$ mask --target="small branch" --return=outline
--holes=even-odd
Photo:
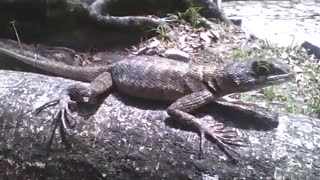
[[[14,23],[15,23],[15,20],[14,20],[10,22],[12,25],[15,32],[16,37],[19,44],[21,51],[23,49],[21,43],[17,30]]]

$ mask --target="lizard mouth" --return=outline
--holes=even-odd
[[[260,78],[256,79],[250,83],[241,87],[238,88],[238,91],[244,92],[249,91],[254,89],[263,88],[268,86],[277,85],[287,82],[293,79],[295,79],[295,73],[293,73],[289,72],[291,73],[276,75],[271,76],[265,77],[267,76],[261,76]]]
[[[275,84],[277,84],[289,81],[295,79],[295,73],[293,72],[290,73],[278,75],[275,75],[267,77],[266,79],[266,83]]]

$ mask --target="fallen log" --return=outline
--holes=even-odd
[[[305,179],[317,179],[320,175],[319,142],[320,120],[299,115],[278,114],[266,112],[258,112],[234,106],[228,106],[214,103],[197,112],[197,116],[204,116],[204,120],[212,121],[211,116],[231,127],[237,127],[241,132],[240,136],[248,140],[248,147],[233,147],[236,152],[232,154],[238,162],[231,161],[213,142],[206,141],[201,158],[198,157],[199,149],[199,138],[197,134],[168,123],[165,109],[167,105],[133,99],[120,94],[114,93],[103,100],[101,107],[97,108],[93,116],[79,120],[70,137],[73,147],[69,152],[62,143],[60,135],[57,131],[49,154],[47,154],[47,143],[51,133],[52,118],[56,107],[46,109],[37,116],[35,114],[35,109],[47,102],[58,98],[59,92],[73,81],[65,79],[29,73],[0,70],[0,176],[9,179],[205,179],[216,178],[227,179],[240,178],[255,179],[278,178]]]

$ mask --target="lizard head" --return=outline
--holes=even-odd
[[[295,73],[291,70],[289,66],[283,63],[278,60],[272,59],[266,60],[259,60],[237,61],[228,64],[223,67],[223,75],[217,83],[219,87],[225,91],[223,92],[228,91],[227,94],[237,92],[244,92],[261,88],[268,86],[280,84],[291,80],[295,78]]]

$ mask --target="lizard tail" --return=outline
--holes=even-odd
[[[63,77],[81,81],[89,82],[91,81],[96,77],[103,72],[108,71],[110,70],[109,66],[99,66],[85,67],[68,65],[64,63],[53,60],[37,54],[26,51],[16,50],[11,50],[4,48],[0,47],[0,53],[2,53],[8,56],[27,64],[38,68],[58,75]]]

